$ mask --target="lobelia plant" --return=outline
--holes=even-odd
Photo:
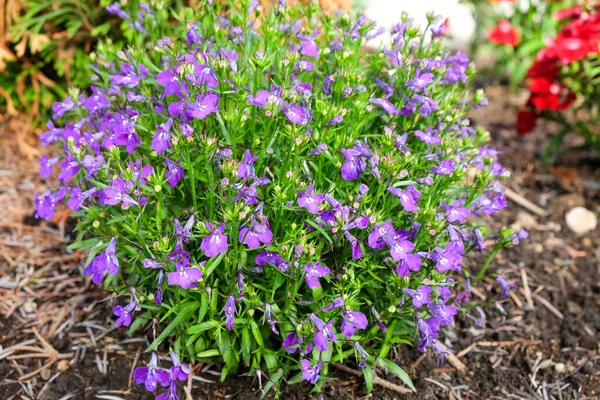
[[[160,386],[169,388],[156,399],[176,399],[176,380],[186,380],[190,371],[178,359],[223,361],[222,378],[244,366],[259,377],[267,375],[263,393],[277,387],[290,371],[300,371],[289,382],[307,380],[320,391],[331,363],[354,358],[363,369],[369,391],[373,383],[373,367],[386,368],[412,387],[409,376],[388,357],[395,344],[417,342],[421,352],[432,347],[442,361],[447,350],[436,340],[470,296],[469,285],[481,278],[498,250],[516,243],[526,235],[508,230],[490,236],[484,218],[507,206],[498,179],[508,174],[496,160],[497,152],[484,146],[489,135],[468,125],[467,113],[485,102],[480,92],[470,96],[467,85],[474,71],[464,53],[446,54],[440,43],[441,23],[431,16],[424,32],[412,25],[407,17],[392,28],[393,41],[385,50],[363,51],[365,42],[383,32],[365,17],[323,13],[316,4],[292,9],[281,2],[264,14],[255,2],[243,1],[238,9],[204,1],[196,10],[182,10],[182,22],[170,25],[157,14],[157,37],[116,54],[107,52],[90,93],[71,92],[70,97],[53,107],[54,117],[40,141],[56,150],[57,156],[40,160],[42,177],[50,177],[57,165],[60,186],[36,197],[37,217],[51,219],[57,206],[65,201],[78,221],[78,238],[71,248],[91,250],[84,270],[93,282],[117,294],[116,325],[128,326],[131,333],[150,324],[155,336],[147,351],[152,354],[149,365],[136,369],[133,378],[152,392]],[[464,255],[474,249],[483,252],[485,237],[497,239],[481,269],[458,295],[457,274],[471,275],[461,266]],[[171,351],[173,367],[169,371],[159,367],[158,348]]]

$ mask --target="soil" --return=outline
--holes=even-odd
[[[460,373],[451,363],[437,364],[434,354],[424,354],[407,346],[398,347],[393,354],[395,361],[408,372],[416,386],[416,394],[402,394],[376,386],[372,394],[367,394],[361,378],[332,368],[332,378],[324,387],[323,398],[422,399],[600,399],[600,229],[578,237],[566,226],[564,214],[576,205],[600,213],[600,158],[586,151],[566,152],[553,167],[541,165],[538,157],[553,126],[542,123],[535,132],[525,137],[517,137],[513,129],[516,109],[523,101],[501,85],[486,88],[490,104],[472,115],[473,122],[491,131],[491,144],[503,153],[499,159],[513,174],[502,184],[547,211],[543,217],[513,202],[494,219],[497,227],[516,224],[529,230],[531,236],[520,245],[498,254],[488,272],[497,273],[520,286],[509,298],[501,299],[496,282],[492,278],[476,284],[474,293],[487,317],[485,329],[475,327],[476,309],[461,313],[447,333],[445,343],[466,367],[466,373]],[[131,370],[146,342],[144,337],[128,337],[124,329],[113,329],[105,302],[111,300],[103,291],[85,285],[81,278],[81,254],[67,252],[69,224],[65,214],[50,224],[36,222],[32,217],[31,193],[42,183],[15,153],[5,149],[0,164],[0,179],[12,180],[14,189],[6,189],[0,180],[0,203],[6,204],[10,215],[0,220],[0,308],[0,399],[153,399],[141,387],[130,381]],[[261,394],[257,377],[242,374],[220,383],[219,365],[197,365],[193,370],[203,381],[191,381],[191,399],[259,399]],[[48,369],[23,383],[16,381],[19,377],[41,367],[45,359],[33,358],[9,361],[2,354],[3,350],[29,339],[29,345],[41,346],[32,332],[38,327],[58,353],[75,353],[63,362],[57,361]],[[282,386],[281,399],[319,398],[304,383]],[[483,261],[481,257],[471,256],[465,266],[476,273]],[[400,381],[378,369],[378,377],[400,385]],[[61,267],[47,266],[50,257],[59,257]],[[58,290],[52,289],[57,281],[69,283]],[[569,147],[578,145],[577,138],[567,138]],[[14,278],[29,277],[12,288]],[[33,276],[32,267],[42,271]],[[56,315],[54,309],[67,310]]]

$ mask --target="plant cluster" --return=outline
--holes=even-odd
[[[486,2],[476,2],[476,16],[490,26],[487,37],[498,58],[495,70],[498,75],[508,74],[512,83],[516,86],[526,84],[530,92],[530,97],[526,105],[518,114],[517,131],[521,134],[529,133],[535,128],[538,117],[556,122],[561,127],[552,137],[544,154],[546,161],[555,156],[565,135],[572,132],[582,136],[591,147],[600,152],[600,116],[597,105],[600,98],[598,87],[600,80],[600,3],[587,1],[571,0],[567,1],[532,1],[527,4],[504,1],[504,7]]]
[[[94,283],[116,293],[115,324],[129,327],[130,333],[150,325],[155,338],[146,351],[152,352],[150,364],[135,370],[133,378],[153,392],[159,385],[170,388],[156,399],[176,399],[176,382],[188,376],[178,359],[223,361],[223,378],[242,366],[268,379],[263,391],[276,387],[289,371],[299,371],[295,378],[322,387],[330,364],[354,357],[364,371],[368,389],[373,385],[373,367],[386,368],[412,387],[407,374],[388,357],[394,344],[417,342],[420,350],[433,349],[442,360],[448,350],[438,342],[442,330],[470,298],[469,280],[462,290],[455,275],[471,275],[462,265],[463,257],[471,250],[483,252],[485,238],[497,240],[475,280],[481,278],[495,253],[527,236],[524,232],[489,233],[484,218],[503,209],[507,204],[499,180],[508,173],[497,161],[497,151],[484,146],[489,134],[468,124],[467,112],[486,103],[481,93],[467,90],[474,70],[463,52],[448,54],[440,46],[443,23],[431,16],[425,31],[413,26],[407,17],[391,28],[392,42],[384,50],[364,50],[365,43],[384,31],[365,17],[323,13],[316,4],[293,9],[281,1],[266,12],[254,1],[241,1],[238,7],[226,7],[216,1],[180,11],[181,21],[170,24],[168,12],[155,12],[149,41],[138,40],[122,52],[106,46],[99,49],[100,66],[90,92],[70,91],[67,98],[53,106],[53,119],[40,139],[57,153],[40,159],[41,175],[49,179],[57,168],[59,186],[35,197],[38,217],[50,219],[61,202],[73,210],[79,234],[71,249],[90,249],[85,271]],[[159,368],[158,348],[172,351],[173,369]],[[115,2],[110,12],[129,18]],[[512,286],[499,277],[504,293]]]

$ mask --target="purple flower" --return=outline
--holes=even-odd
[[[299,350],[299,345],[303,343],[304,342],[302,337],[298,337],[295,331],[286,336],[282,343],[282,345],[288,353],[292,354]]]
[[[176,161],[174,164],[170,159],[165,159],[167,166],[168,170],[165,176],[170,187],[175,187],[183,177],[184,173],[184,169],[180,165],[180,161]]]
[[[326,121],[326,126],[333,126],[341,123],[342,121],[343,123],[343,117],[339,115],[337,115],[332,118],[332,119],[327,122]]]
[[[302,379],[309,382],[309,383],[314,384],[319,380],[319,374],[322,367],[322,362],[318,361],[314,367],[312,366],[310,361],[306,359],[303,359],[300,361],[301,365]]]
[[[368,326],[368,321],[364,313],[353,311],[344,311],[342,314],[341,330],[345,337],[348,338],[352,337],[355,333],[355,329],[364,329]]]
[[[432,304],[431,302],[430,295],[432,291],[432,288],[428,286],[422,285],[417,290],[413,290],[406,288],[402,289],[404,293],[412,298],[412,303],[415,308],[420,308],[426,305]]]
[[[127,208],[132,205],[139,205],[138,202],[128,195],[128,191],[132,189],[132,185],[128,184],[123,180],[119,178],[113,179],[112,187],[108,187],[101,191],[101,195],[100,204],[115,205],[122,203],[122,208],[126,209]]]
[[[71,110],[75,108],[76,105],[70,96],[67,96],[63,102],[57,102],[53,104],[52,109],[53,112],[52,119],[57,120],[55,119],[61,118],[64,114],[66,112]]]
[[[87,179],[96,175],[98,170],[100,170],[105,164],[105,160],[101,154],[96,156],[89,155],[85,155],[82,161],[82,165],[88,170],[85,176]]]
[[[305,107],[299,106],[294,103],[292,103],[283,110],[289,122],[299,125],[304,125],[308,123],[310,117],[308,112]]]
[[[418,130],[415,131],[415,136],[420,140],[425,143],[430,145],[433,144],[439,144],[441,143],[441,139],[437,136],[439,132],[438,131],[433,129],[432,126],[428,126],[425,132]]]
[[[358,358],[357,356],[357,361],[359,365],[362,369],[366,368],[366,363],[369,356],[369,355],[360,344],[359,342],[354,342],[355,353],[356,352],[361,357],[361,361],[359,362],[358,362]]]
[[[144,65],[139,65],[140,73],[138,74],[133,66],[127,63],[121,64],[121,74],[116,74],[109,77],[110,80],[117,85],[132,88],[138,85],[141,78],[146,76],[148,71]]]
[[[168,285],[175,285],[179,286],[184,289],[193,288],[197,286],[197,281],[202,279],[203,275],[201,270],[196,267],[190,267],[188,257],[181,262],[176,263],[176,272],[169,272],[167,275]]]
[[[416,73],[414,78],[406,82],[406,86],[410,87],[414,87],[416,89],[424,89],[427,85],[432,83],[434,75],[431,73],[421,73],[421,69],[417,69]]]
[[[453,243],[449,243],[444,249],[438,247],[432,255],[433,259],[436,261],[436,267],[439,272],[443,273],[449,270],[457,271],[461,271],[461,265],[463,260],[461,255],[457,251],[456,247]]]
[[[422,115],[426,116],[430,116],[433,112],[434,111],[436,111],[440,109],[438,105],[436,104],[434,100],[426,96],[423,96],[415,94],[412,98],[421,104],[419,111]]]
[[[452,323],[453,317],[458,313],[455,307],[451,305],[450,306],[442,305],[435,305],[429,304],[428,307],[432,313],[434,317],[440,321],[444,325],[448,325]]]
[[[329,341],[336,342],[337,340],[335,334],[331,325],[333,322],[333,320],[329,321],[327,324],[320,319],[315,315],[311,313],[310,317],[317,330],[317,332],[314,337],[314,343],[316,348],[321,351],[326,351],[329,346]]]
[[[213,88],[219,86],[219,83],[215,77],[214,77],[212,69],[206,65],[202,64],[196,64],[194,67],[194,76],[193,74],[194,81],[194,85],[197,86],[205,85],[210,88]],[[218,102],[218,95],[217,100]]]
[[[366,164],[361,155],[361,151],[354,149],[342,149],[342,153],[346,160],[346,162],[342,165],[341,172],[342,177],[344,180],[351,181],[357,179],[361,177],[362,173],[366,168]]]
[[[430,172],[441,175],[448,175],[455,171],[454,162],[453,160],[444,160],[436,167],[430,168]]]
[[[39,161],[39,165],[41,168],[39,172],[40,177],[45,178],[49,178],[51,175],[53,166],[60,161],[60,157],[49,158],[44,155],[42,155]]]
[[[217,94],[211,94],[213,93],[207,95],[201,94],[196,98],[196,102],[194,104],[194,108],[191,114],[196,118],[201,120],[205,118],[209,115],[218,111],[219,109],[218,105],[219,97]]]
[[[183,88],[185,92],[189,92],[188,86],[185,81],[179,82],[178,75],[170,71],[161,71],[157,76],[157,81],[160,85],[165,87],[163,94],[166,96],[176,94],[178,98],[182,98],[183,94],[181,88]]]
[[[409,253],[413,251],[415,247],[413,243],[407,240],[395,240],[397,241],[387,240],[389,241],[388,245],[390,246],[390,254],[396,263],[397,262],[406,259]]]
[[[363,254],[362,249],[361,249],[359,240],[355,237],[345,230],[344,234],[351,245],[352,255],[352,259],[355,260],[361,258]]]
[[[134,300],[129,304],[125,307],[118,305],[114,306],[113,314],[118,317],[116,323],[117,328],[122,325],[126,327],[129,327],[132,321],[132,312],[138,307],[138,303]]]
[[[388,100],[380,98],[370,98],[369,101],[374,104],[380,106],[387,114],[392,115],[398,115],[399,113],[398,109],[391,103]]]
[[[247,180],[251,178],[254,179],[256,178],[254,167],[254,163],[258,160],[258,156],[253,156],[249,150],[245,150],[244,155],[244,159],[239,163],[237,176],[239,179],[243,179]]]
[[[63,161],[60,166],[61,171],[58,175],[58,179],[61,183],[65,183],[71,179],[79,172],[80,166],[79,162],[69,153],[67,153]]]
[[[142,366],[135,369],[133,373],[133,378],[137,384],[144,383],[147,390],[151,392],[155,391],[159,383],[162,387],[167,387],[171,381],[171,378],[169,372],[163,369],[157,368],[158,359],[156,353],[152,353],[151,361],[149,362],[148,366]]]
[[[520,240],[528,239],[529,235],[529,233],[524,229],[520,230],[509,237],[508,240],[510,240],[514,246],[517,246],[520,242]]]
[[[245,227],[240,230],[238,237],[239,242],[247,245],[249,249],[254,249],[259,247],[263,244],[269,245],[274,237],[269,227],[268,221],[266,216],[261,216],[261,222],[258,222],[253,216],[251,219],[252,225],[249,227]]]
[[[195,216],[191,215],[183,228],[178,218],[174,220],[174,233],[177,238],[185,243],[189,242],[190,233],[193,227],[195,220]]]
[[[390,237],[394,235],[394,226],[390,223],[383,223],[385,224],[375,225],[372,232],[368,236],[368,246],[374,249],[383,248],[386,240]]]
[[[173,122],[172,118],[170,118],[163,124],[158,125],[158,129],[153,138],[151,144],[151,148],[159,154],[161,154],[167,149],[171,148],[170,130]]]
[[[234,319],[236,312],[235,299],[233,296],[229,296],[227,300],[226,304],[223,310],[226,320],[225,325],[228,330],[232,330],[234,328],[235,324]]]
[[[171,375],[173,381],[179,380],[180,381],[187,381],[189,377],[190,371],[187,365],[182,364],[177,356],[174,352],[170,352],[170,355],[173,365],[170,369]]]
[[[501,297],[508,297],[510,293],[510,291],[516,289],[518,284],[514,283],[510,283],[501,277],[497,275],[497,281],[501,288],[500,298]]]
[[[121,6],[117,3],[119,2],[114,2],[105,8],[108,13],[115,15],[122,19],[129,19],[129,15],[124,11],[119,7]]]
[[[311,183],[305,192],[299,192],[298,204],[299,206],[307,209],[311,213],[315,215],[319,213],[320,209],[319,205],[324,201],[324,194],[318,194],[312,195],[314,187]]]
[[[323,312],[327,312],[340,308],[344,306],[344,301],[342,297],[336,297],[330,304],[323,308]]]
[[[462,305],[470,301],[471,297],[470,283],[470,279],[466,279],[464,285],[464,290],[456,295],[455,300],[458,303]]]
[[[142,262],[143,267],[147,269],[158,269],[163,267],[163,263],[155,260],[146,258]]]
[[[176,380],[171,380],[168,391],[157,396],[156,396],[155,400],[179,400],[179,398],[177,395],[177,385]]]
[[[119,267],[119,262],[116,256],[116,239],[112,237],[104,251],[100,254],[96,256],[85,270],[86,275],[92,275],[92,282],[95,284],[100,284],[104,277],[104,273],[106,272],[110,275],[114,276],[118,273]]]
[[[289,268],[289,264],[283,259],[279,253],[270,251],[266,251],[258,254],[255,260],[256,265],[262,266],[272,265],[278,268],[284,272]]]
[[[439,334],[439,330],[441,323],[439,319],[435,317],[432,317],[426,320],[420,318],[417,320],[417,324],[421,333],[422,338],[418,346],[419,350],[422,352],[438,338]]]
[[[35,213],[36,218],[43,218],[47,220],[51,220],[53,218],[56,205],[62,201],[67,191],[66,187],[62,187],[56,191],[49,190],[40,197],[36,194],[34,194],[35,201],[36,215]]]
[[[300,50],[301,54],[307,57],[318,58],[319,54],[317,45],[313,38],[309,36],[302,35],[298,35],[299,38],[303,40]]]
[[[306,272],[305,280],[309,288],[313,289],[322,286],[317,278],[321,278],[326,275],[330,274],[330,270],[328,267],[324,266],[319,262],[312,262],[309,264],[304,266],[305,274]]]
[[[318,145],[317,146],[314,150],[309,153],[309,155],[318,155],[324,153],[328,148],[327,144],[323,143],[322,143]]]
[[[75,187],[70,190],[70,198],[67,203],[68,207],[73,211],[77,211],[81,209],[84,201],[92,196],[97,190],[97,188],[93,188],[84,192],[83,193],[79,187]]]
[[[200,248],[200,250],[204,251],[206,256],[212,258],[220,254],[225,254],[228,248],[227,237],[224,233],[225,228],[225,224],[221,223],[216,229],[208,222],[207,227],[211,232],[211,234],[203,238]]]
[[[448,219],[448,222],[453,223],[457,222],[464,223],[467,218],[471,216],[471,212],[468,208],[462,207],[465,202],[465,200],[458,199],[451,206],[444,203],[441,204],[446,211],[446,215]]]
[[[421,257],[419,253],[413,253],[411,254],[407,254],[405,258],[399,261],[397,266],[396,271],[401,277],[408,277],[410,273],[409,271],[418,272],[422,265],[422,261]]]
[[[417,191],[414,184],[410,184],[407,188],[403,190],[391,186],[387,188],[393,195],[399,198],[400,202],[404,208],[408,212],[415,212],[419,210],[417,203],[421,195],[419,191]]]

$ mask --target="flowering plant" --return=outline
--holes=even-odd
[[[476,3],[480,9],[476,14],[485,21],[499,21],[488,31],[488,38],[499,58],[495,68],[498,74],[509,74],[511,82],[516,85],[526,84],[531,94],[527,103],[518,113],[517,132],[523,134],[533,131],[539,117],[556,122],[560,127],[551,139],[543,155],[544,161],[550,161],[556,154],[565,135],[570,132],[581,135],[591,147],[600,152],[600,117],[597,106],[600,96],[598,89],[600,69],[600,3],[572,0],[562,1],[531,2],[526,5],[518,4],[504,5],[504,12],[499,11],[498,6],[483,2]],[[483,16],[483,9],[489,17]]]
[[[544,47],[544,40],[548,37],[555,35],[558,29],[558,24],[552,17],[555,12],[577,0],[529,0],[525,1],[503,0],[463,0],[472,6],[473,16],[477,23],[475,35],[473,41],[473,52],[475,56],[487,56],[491,54],[494,60],[493,71],[497,76],[506,76],[515,87],[521,84],[526,77],[527,70],[535,58],[537,52]]]
[[[196,10],[184,9],[184,20],[173,28],[157,14],[157,36],[152,43],[139,43],[118,54],[105,54],[90,94],[73,92],[53,107],[54,119],[40,139],[60,151],[58,156],[40,159],[42,177],[49,177],[57,165],[60,186],[36,197],[37,216],[51,220],[58,204],[65,201],[78,219],[79,236],[72,248],[91,249],[85,271],[94,282],[117,294],[116,323],[133,331],[151,324],[156,335],[147,350],[170,349],[174,366],[168,371],[159,367],[156,353],[133,377],[153,392],[159,385],[170,389],[156,398],[176,398],[176,381],[185,379],[189,372],[179,360],[223,360],[223,378],[243,365],[252,371],[270,376],[264,392],[277,385],[289,371],[300,370],[298,377],[321,387],[330,364],[354,356],[365,372],[368,387],[372,386],[374,366],[386,368],[412,387],[407,374],[387,357],[394,344],[418,342],[419,350],[434,349],[442,359],[447,350],[437,342],[442,326],[451,324],[458,307],[469,299],[468,287],[456,296],[458,285],[452,275],[463,272],[462,257],[472,249],[484,251],[484,239],[488,234],[483,218],[507,206],[498,178],[506,175],[494,149],[483,147],[489,135],[468,125],[467,112],[485,103],[480,92],[469,95],[468,83],[473,71],[464,53],[446,54],[441,47],[437,18],[422,32],[405,19],[392,28],[393,41],[384,51],[362,51],[366,41],[383,32],[366,18],[324,13],[315,5],[291,9],[281,2],[264,14],[254,1],[243,1],[237,10],[206,1]],[[481,278],[499,248],[516,243],[524,234],[502,231],[477,277]]]

